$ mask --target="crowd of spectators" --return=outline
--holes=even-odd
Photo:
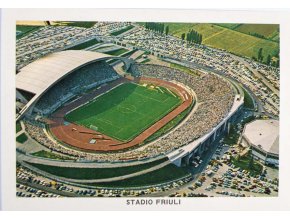
[[[111,66],[102,60],[101,62],[96,62],[83,67],[75,71],[60,81],[47,91],[40,99],[37,103],[35,107],[43,114],[47,114],[54,110],[67,101],[75,96],[84,92],[85,90],[90,89],[104,83],[117,79],[119,76]]]
[[[39,143],[44,146],[48,148],[52,151],[54,151],[58,152],[62,154],[69,155],[70,157],[74,157],[78,159],[84,158],[85,157],[85,153],[66,148],[60,145],[60,144],[48,137],[44,131],[45,126],[42,123],[34,121],[36,122],[25,120],[24,125],[25,123],[25,129],[30,136]]]

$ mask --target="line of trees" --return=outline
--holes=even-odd
[[[166,28],[165,28],[165,24],[163,23],[150,22],[146,22],[145,24],[145,28],[162,34],[165,32],[166,35],[168,35],[169,31],[169,26],[166,26]]]
[[[277,55],[272,56],[269,54],[268,53],[267,57],[265,61],[263,53],[263,48],[259,48],[258,52],[257,53],[257,59],[256,57],[252,57],[253,60],[258,61],[265,64],[269,66],[277,67],[278,69],[279,65],[279,51]]]
[[[200,34],[196,31],[192,30],[186,34],[186,40],[187,42],[192,43],[201,44],[202,42],[202,34]],[[182,40],[184,40],[185,38],[185,34],[184,32],[181,36]]]

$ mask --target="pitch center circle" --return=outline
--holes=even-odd
[[[128,114],[126,113],[132,113],[136,112],[136,108],[135,106],[130,104],[126,105],[122,104],[123,105],[118,105],[117,107],[119,112],[120,111],[122,113]]]

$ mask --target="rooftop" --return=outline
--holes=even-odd
[[[270,119],[268,120],[256,120],[246,125],[244,131],[243,135],[254,145],[261,148],[262,149],[267,152],[274,154],[279,154],[279,120]]]
[[[47,89],[53,84],[69,73],[78,68],[90,62],[106,58],[112,56],[101,53],[88,51],[78,50],[68,50],[50,54],[35,61],[22,68],[16,76],[16,88],[30,92],[39,95]]]

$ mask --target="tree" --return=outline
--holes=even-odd
[[[185,33],[182,33],[181,38],[183,41],[185,38]]]
[[[271,56],[268,54],[266,62],[267,65],[270,65],[271,63]]]
[[[240,161],[240,156],[241,158],[240,154],[237,154],[236,161]]]
[[[202,35],[192,29],[192,30],[189,31],[186,35],[186,40],[190,43],[192,43],[201,44],[202,40]],[[185,38],[185,33],[184,36]]]
[[[199,44],[202,44],[202,34],[200,34],[200,37]]]
[[[251,169],[253,169],[254,163],[253,156],[251,155],[249,162],[248,168]]]
[[[260,61],[260,63],[263,59],[263,54],[262,56],[263,48],[260,48],[258,51],[258,61]]]
[[[169,31],[169,26],[167,25],[165,30],[165,34],[168,35]]]

